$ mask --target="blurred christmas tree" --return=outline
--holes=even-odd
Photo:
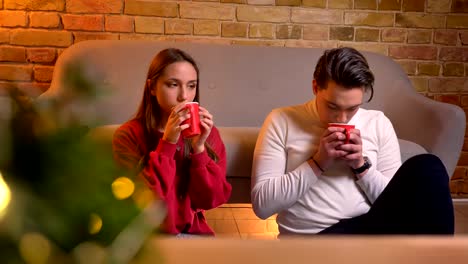
[[[9,151],[2,151],[7,155],[0,167],[0,257],[8,263],[101,263],[105,261],[124,262],[135,253],[147,237],[163,218],[163,213],[159,205],[152,198],[152,194],[133,177],[118,169],[113,162],[111,148],[88,137],[89,128],[81,124],[79,115],[70,111],[70,105],[79,102],[90,104],[99,94],[99,90],[81,74],[82,70],[79,65],[72,65],[68,70],[66,84],[70,92],[50,100],[40,102],[36,102],[17,89],[11,88],[9,93],[12,104],[12,115],[9,121]],[[94,254],[85,259],[79,256],[79,252],[86,254]],[[127,252],[122,254],[123,247]],[[2,209],[2,199],[5,205]]]

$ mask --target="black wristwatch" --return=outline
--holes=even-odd
[[[370,168],[372,165],[372,164],[370,160],[367,156],[364,156],[363,158],[364,160],[364,164],[360,167],[355,169],[351,168],[352,172],[355,174],[359,174]]]

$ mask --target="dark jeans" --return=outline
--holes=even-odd
[[[341,220],[318,234],[454,234],[454,210],[449,188],[449,179],[445,167],[438,157],[430,154],[421,154],[413,157],[404,162],[385,189],[371,207],[368,213],[354,218]]]

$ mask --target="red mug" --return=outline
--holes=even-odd
[[[190,103],[186,103],[185,107],[189,110],[190,114],[190,118],[182,122],[182,125],[187,124],[191,125],[190,126],[182,131],[182,135],[184,138],[188,138],[193,137],[200,134],[201,133],[200,129],[199,110],[199,106],[198,102],[188,102]]]
[[[353,125],[342,123],[330,123],[329,122],[328,127],[336,127],[345,128],[345,131],[343,132],[346,136],[346,138],[344,142],[344,144],[348,144],[349,143],[350,135],[350,130],[354,129],[355,127],[355,125]]]

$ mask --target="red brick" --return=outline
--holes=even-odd
[[[468,138],[466,138],[465,137],[464,142],[462,149],[464,151],[468,151]],[[462,175],[460,176],[462,177],[458,176],[461,178],[465,177],[466,174]]]
[[[456,30],[436,30],[434,34],[434,43],[439,44],[448,45],[453,46],[457,44],[457,39],[458,35]]]
[[[302,27],[299,25],[277,25],[276,32],[276,38],[279,39],[301,39],[301,37]]]
[[[213,36],[219,35],[220,30],[220,26],[218,21],[210,20],[197,20],[195,21],[194,22],[194,34],[197,35],[215,35]],[[253,36],[256,31],[255,30],[251,28],[249,32],[250,32]],[[273,29],[273,25],[269,24],[268,25]],[[273,39],[273,36],[269,37]],[[273,31],[271,28],[271,32],[274,32]]]
[[[461,98],[461,106],[464,107],[468,107],[468,95],[462,95]],[[468,130],[468,125],[467,128]]]
[[[302,5],[305,7],[324,8],[326,8],[327,2],[327,0],[302,0]],[[257,5],[270,5],[269,1],[272,1],[270,0],[248,0],[249,5],[250,4],[253,2]],[[275,1],[273,0],[272,6],[273,5],[275,5]]]
[[[437,49],[436,47],[428,46],[390,46],[389,49],[389,56],[390,56],[397,59],[410,59],[431,60],[435,60],[437,57]]]
[[[166,20],[165,23],[165,34],[184,35],[191,35],[193,31],[193,22],[188,20],[185,20],[176,19],[172,20]]]
[[[0,11],[0,27],[25,27],[27,24],[27,16],[26,12],[22,11]]]
[[[383,28],[385,29],[382,29],[382,41],[385,42],[404,42],[406,39],[407,33],[406,29],[387,28]]]
[[[59,13],[45,12],[32,12],[30,15],[30,27],[43,28],[58,28],[60,24],[60,18],[58,14]]]
[[[65,2],[67,0],[4,0],[4,8],[7,9],[30,10],[51,11],[62,11],[64,10]]]
[[[458,62],[450,63],[450,62],[444,64],[443,73],[444,76],[454,76],[463,77],[464,75],[465,68],[463,63],[456,63]]]
[[[424,12],[425,4],[425,0],[403,0],[402,9],[405,12]]]
[[[135,25],[135,32],[140,33],[148,33],[163,34],[164,32],[164,20],[160,18],[152,17],[147,17],[137,16],[134,21]]]
[[[387,13],[365,12],[345,12],[344,23],[347,25],[368,26],[373,27],[392,27],[394,24],[394,14]],[[341,24],[339,19],[333,19],[334,24]],[[320,12],[317,13],[316,16],[320,16]],[[310,14],[313,15],[315,14]]]
[[[460,166],[468,166],[468,152],[465,152],[463,150],[460,156],[460,158],[457,165]],[[468,117],[468,112],[465,108],[465,112],[467,115]]]
[[[247,2],[247,0],[222,0],[219,2],[223,3],[227,3],[240,4],[246,4]],[[249,4],[254,4],[250,2],[252,1],[249,1]]]
[[[395,13],[395,26],[399,27],[416,28],[426,28],[430,29],[439,28],[445,28],[445,16],[441,15],[431,15],[416,13]]]
[[[276,0],[276,6],[300,6],[301,4],[301,0]]]
[[[358,41],[365,42],[378,42],[380,38],[380,33],[379,29],[363,28],[356,28],[355,35],[355,41],[360,42]]]
[[[95,31],[103,31],[104,27],[104,19],[102,15],[76,15],[64,14],[66,15],[62,15],[62,20],[64,27],[64,29],[69,30],[74,30]]]
[[[134,28],[134,18],[131,16],[115,15],[110,15],[105,17],[105,30],[109,32],[133,32]]]
[[[37,65],[35,66],[34,67],[34,80],[38,81],[39,82],[49,82],[53,79],[52,78],[54,67],[52,66],[41,66]]]
[[[438,101],[455,105],[459,106],[461,105],[460,100],[460,95],[450,95],[444,94],[446,95],[437,95],[435,96],[435,100]]]
[[[328,26],[318,25],[305,25],[303,29],[303,38],[306,40],[324,40],[322,41],[328,40],[329,36],[329,30]]]
[[[391,10],[400,11],[401,9],[401,0],[380,0],[378,4],[378,9],[381,10]]]
[[[460,92],[467,92],[468,90],[468,79],[466,78],[431,78],[429,81],[429,92],[439,93]]]
[[[297,9],[292,10],[288,7],[270,7],[248,6],[239,6],[236,13],[234,15],[236,16],[238,21],[255,22],[290,22],[288,21],[298,22],[295,20],[301,20],[301,11],[306,11],[306,9],[301,10]],[[327,12],[325,12],[321,15],[325,18],[329,16]],[[308,22],[302,21],[306,24]]]
[[[426,12],[431,13],[446,13],[450,12],[450,10],[451,0],[428,0],[426,10]]]
[[[464,31],[460,32],[460,37],[462,45],[468,45],[468,31]]]
[[[450,190],[453,198],[468,198],[468,182],[464,180],[452,180],[454,181],[450,181]]]
[[[438,76],[440,72],[440,68],[441,68],[439,64],[431,62],[424,62],[418,64],[418,75],[425,75],[434,76]]]
[[[343,27],[339,26],[335,27],[330,27],[330,33],[329,31],[330,36],[330,40],[352,41],[354,38],[354,27]]]
[[[54,62],[56,55],[56,50],[52,48],[31,48],[27,49],[27,60],[28,62],[37,63],[49,63]]]
[[[430,44],[432,41],[432,30],[419,30],[415,29],[417,30],[409,30],[408,32],[408,36],[407,43],[412,44]]]
[[[10,35],[10,30],[6,29],[4,29],[0,28],[0,44],[3,43],[9,43]]]
[[[221,35],[224,37],[240,37],[244,38],[248,36],[247,35],[248,24],[244,23],[224,22],[226,23],[222,23],[221,28]]]
[[[32,66],[18,65],[12,64],[4,65],[0,64],[0,80],[15,81],[27,81],[31,80],[32,74]]]
[[[373,0],[354,0],[354,8],[357,9],[367,9],[376,10],[377,8],[377,1]]]
[[[452,0],[452,12],[464,13],[468,13],[468,2],[465,0]]]
[[[175,2],[153,1],[129,0],[125,0],[125,5],[124,14],[132,15],[136,15],[158,17],[177,17],[179,13],[179,4]],[[183,3],[184,4],[180,4],[180,17],[184,17],[183,9],[184,11],[186,6],[188,10],[189,9],[197,9],[198,5],[200,5],[200,8],[208,12],[215,12],[215,10],[222,8],[219,4],[210,6],[201,4],[187,4]],[[226,8],[231,8],[234,12],[234,7],[226,7],[226,5],[222,5]],[[214,10],[210,10],[212,7]]]
[[[107,14],[114,13],[120,13],[123,8],[123,0],[67,0],[66,7],[66,11],[70,13],[103,13]]]
[[[108,33],[85,32],[74,32],[73,35],[74,35],[75,43],[76,43],[87,40],[117,40],[119,39],[119,35],[118,34]]]
[[[466,15],[449,15],[448,17],[447,15],[446,27],[449,28],[467,29],[468,27],[468,16]]]
[[[439,60],[446,61],[467,62],[468,62],[468,47],[442,47],[440,51],[439,58]]]
[[[249,5],[256,6],[273,6],[276,4],[275,0],[245,0],[247,4],[247,1]],[[304,6],[308,6],[308,2],[311,1],[327,1],[325,0],[302,0],[302,5]],[[222,0],[221,2],[223,3],[226,2]]]
[[[331,9],[353,9],[353,0],[332,0],[328,1],[328,8]]]
[[[0,46],[0,61],[15,62],[25,62],[26,60],[26,55],[25,48],[23,47],[3,46]]]
[[[466,177],[467,173],[467,169],[462,167],[457,167],[454,172],[453,176],[452,176],[451,180],[464,179]],[[468,143],[467,139],[465,139],[465,143],[466,145]],[[465,150],[465,144],[464,146],[463,150]],[[467,148],[466,150],[468,150]],[[467,146],[468,148],[468,145]]]
[[[39,30],[30,30],[32,29],[25,30],[21,29],[17,29],[10,32],[10,40],[11,44],[29,46],[45,46],[64,47],[69,47],[72,43],[72,36],[71,32],[61,31]]]

